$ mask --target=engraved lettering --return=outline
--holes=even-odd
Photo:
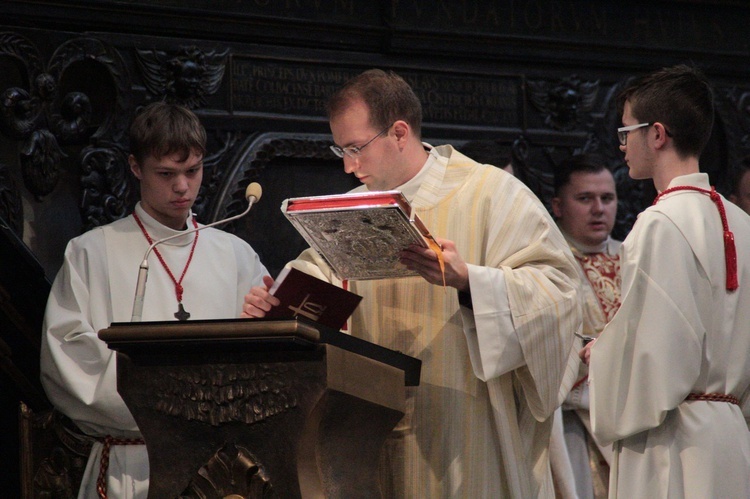
[[[421,20],[423,9],[420,0],[408,0],[409,6],[402,9],[405,10],[409,10],[410,13],[412,8],[416,14],[416,18],[418,22]],[[392,0],[391,5],[391,13],[392,19],[399,19],[402,15],[402,13],[399,9],[403,6],[401,0]]]
[[[644,38],[647,39],[651,37],[650,30],[649,21],[648,16],[635,14],[635,16],[633,19],[633,38],[636,39]]]
[[[604,8],[597,9],[595,5],[591,4],[589,19],[593,20],[593,34],[597,33],[601,35],[607,35],[607,16],[606,12]],[[580,26],[580,22],[578,22],[576,26]]]
[[[468,35],[515,36],[532,36],[547,35],[557,40],[581,44],[599,41],[601,36],[609,36],[608,41],[616,46],[623,43],[638,46],[658,44],[658,48],[707,49],[725,48],[732,51],[746,51],[750,43],[742,31],[742,19],[733,14],[733,9],[703,9],[694,2],[675,10],[668,2],[649,4],[648,8],[621,2],[605,2],[601,0],[438,0],[431,2],[424,0],[390,0],[385,7],[378,2],[363,3],[351,0],[216,0],[211,3],[218,15],[228,16],[233,14],[270,16],[274,18],[355,23],[369,29],[383,27],[384,16],[388,27],[430,33],[448,29],[452,36]],[[185,9],[201,5],[206,1],[194,0],[168,1]]]
[[[748,38],[741,35],[740,21],[720,11],[699,14],[697,8],[674,9],[666,5],[651,5],[647,8],[619,3],[596,0],[439,0],[430,4],[421,0],[391,0],[390,5],[390,22],[397,27],[407,29],[449,30],[453,33],[465,33],[472,36],[482,33],[497,35],[536,36],[543,34],[574,43],[599,42],[602,36],[612,37],[609,42],[642,45],[657,42],[662,47],[718,48],[731,44],[731,49],[747,50]],[[616,24],[617,30],[608,29]]]
[[[524,11],[524,18],[526,26],[532,30],[532,31],[536,31],[542,28],[543,17],[543,13],[540,5],[535,1],[533,1],[526,4]]]
[[[711,30],[714,34],[713,38],[717,40],[719,40],[723,39],[725,35],[724,34],[723,30],[720,24],[714,19],[709,23],[711,28]],[[708,39],[712,39],[711,35]],[[717,45],[719,45],[718,42]]]
[[[334,5],[335,5],[334,10],[342,9],[340,10],[354,16],[355,11],[354,6],[354,0],[337,0]]]
[[[478,6],[476,2],[470,2],[471,6],[466,4],[470,3],[464,0],[462,3],[462,14],[463,22],[467,24],[476,24],[478,17]]]
[[[441,10],[447,19],[447,20],[452,21],[453,17],[450,10],[446,4],[445,0],[440,0],[440,4]]]
[[[500,17],[498,13],[496,5],[491,5],[488,11],[484,17],[485,21],[494,27],[499,27],[501,23],[500,21]],[[510,17],[511,21],[511,30],[512,28],[512,12]]]
[[[562,17],[562,5],[559,3],[554,3],[551,5],[550,20],[550,31],[554,33],[559,32],[564,32],[565,28],[564,23]]]
[[[237,111],[324,116],[327,98],[352,76],[358,73],[359,69],[329,68],[324,66],[287,63],[237,56],[233,56],[231,72],[232,78],[231,92],[232,108]],[[425,121],[430,121],[502,126],[520,126],[520,120],[518,115],[521,83],[519,76],[504,76],[500,77],[441,75],[403,71],[399,71],[401,75],[411,84],[424,106]]]

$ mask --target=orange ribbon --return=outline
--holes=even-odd
[[[436,254],[439,264],[441,270],[443,286],[444,288],[446,287],[445,272],[445,267],[444,258],[443,254],[442,247],[432,236],[427,236],[427,240],[429,248],[433,250]]]

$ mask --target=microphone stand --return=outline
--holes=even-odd
[[[131,319],[131,322],[141,322],[147,277],[149,268],[148,257],[153,249],[158,245],[167,241],[199,231],[204,229],[229,222],[245,216],[250,210],[254,203],[260,199],[261,193],[260,185],[256,183],[251,183],[246,190],[246,197],[248,201],[248,207],[240,214],[199,227],[155,241],[149,246],[139,267],[137,282]]]

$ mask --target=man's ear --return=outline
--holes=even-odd
[[[141,180],[141,169],[135,157],[131,154],[128,158],[130,169],[134,176],[139,180]]]
[[[399,143],[405,142],[412,133],[410,126],[405,121],[401,120],[396,120],[392,126],[394,135]]]
[[[559,218],[561,215],[560,202],[560,198],[558,197],[554,197],[550,199],[551,203],[551,206],[553,214],[555,218]]]
[[[659,122],[654,122],[653,129],[655,130],[655,134],[654,138],[655,142],[655,147],[658,149],[664,147],[667,141],[667,136],[666,129],[663,124]]]

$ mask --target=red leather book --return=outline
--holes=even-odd
[[[281,304],[273,308],[266,314],[266,318],[282,319],[303,317],[318,323],[338,330],[342,329],[347,320],[356,308],[361,300],[361,296],[351,292],[296,269],[287,267],[280,272],[269,292],[280,300]]]

